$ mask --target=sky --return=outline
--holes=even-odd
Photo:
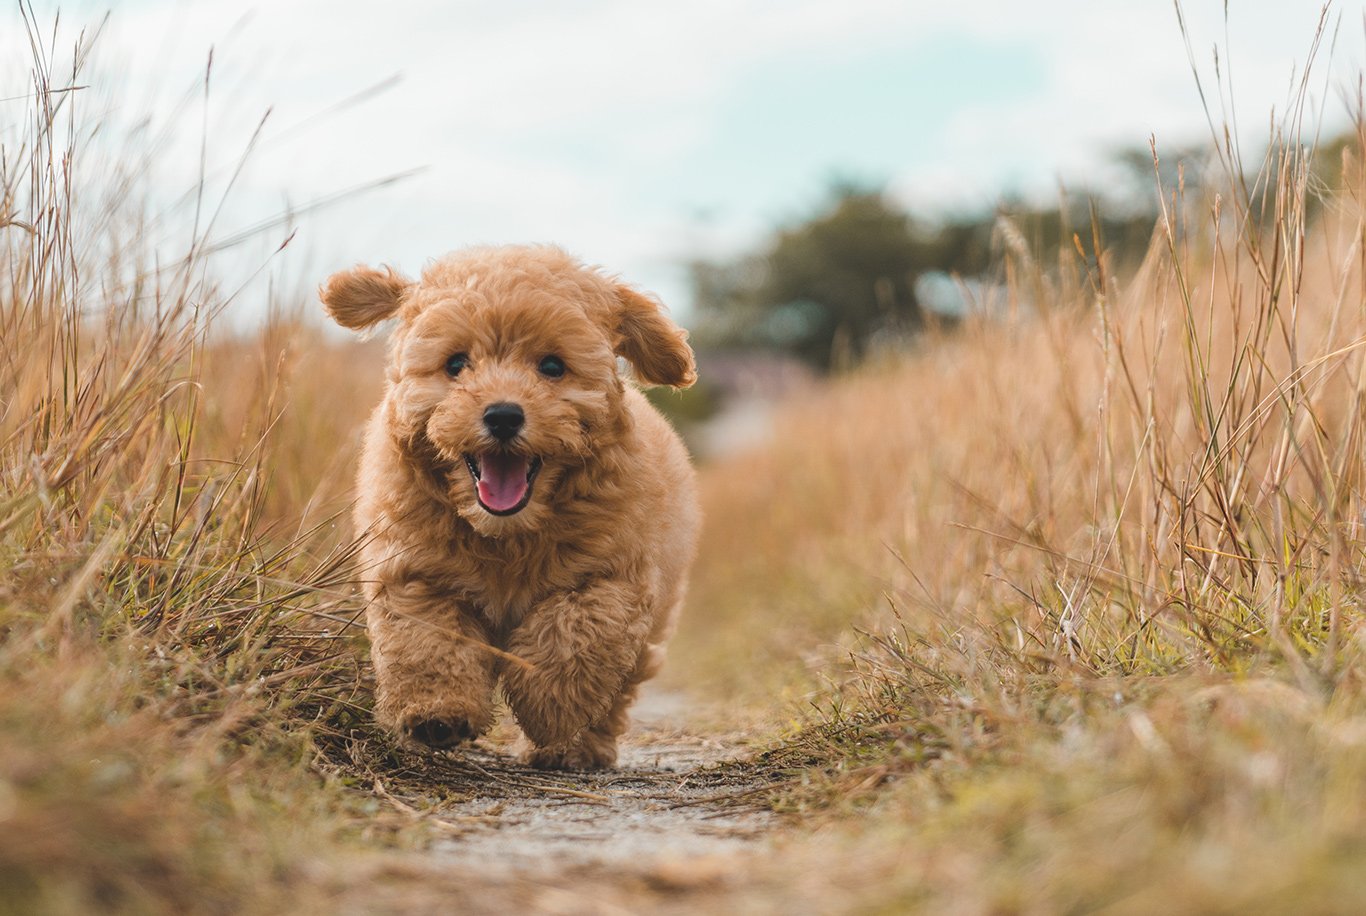
[[[309,291],[330,272],[358,262],[387,263],[414,275],[428,258],[474,242],[554,242],[660,295],[686,320],[690,303],[685,264],[691,257],[730,257],[760,245],[767,231],[816,213],[836,179],[882,186],[914,213],[933,216],[988,208],[1005,194],[1049,199],[1060,184],[1102,186],[1115,179],[1111,154],[1155,139],[1160,153],[1210,137],[1191,64],[1193,58],[1218,120],[1222,86],[1249,149],[1265,142],[1273,118],[1285,114],[1310,52],[1323,4],[1317,0],[1228,0],[1194,0],[1182,0],[1192,57],[1168,0],[986,0],[957,4],[911,0],[691,0],[687,2],[527,0],[363,3],[356,0],[282,0],[263,4],[148,0],[60,5],[33,2],[42,33],[58,35],[56,59],[104,20],[75,105],[84,124],[102,126],[87,143],[87,176],[96,181],[120,159],[155,152],[142,182],[169,252],[183,243],[204,160],[204,199],[218,212],[210,241],[225,242],[269,218],[399,174],[407,177],[315,209],[228,250],[223,268]],[[1334,46],[1322,48],[1310,82],[1310,113],[1333,131],[1348,123],[1343,93],[1354,95],[1363,61],[1364,4],[1336,2],[1328,8]],[[0,13],[0,113],[0,143],[23,137],[31,53],[18,8]],[[245,315],[262,314],[263,294],[256,288],[233,304]],[[287,250],[271,254],[294,231]]]

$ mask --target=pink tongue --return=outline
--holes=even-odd
[[[507,511],[517,506],[526,495],[528,488],[528,461],[524,457],[499,453],[488,453],[480,457],[480,477],[477,486],[480,501],[486,508],[496,512]]]

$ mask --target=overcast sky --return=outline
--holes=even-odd
[[[359,261],[390,263],[414,274],[428,257],[473,242],[554,241],[655,291],[686,315],[689,297],[681,264],[695,254],[721,255],[753,244],[773,224],[811,213],[837,175],[882,184],[921,213],[988,207],[1004,193],[1051,194],[1058,181],[1104,182],[1109,152],[1156,138],[1160,151],[1209,136],[1175,12],[1167,0],[978,0],[962,3],[879,0],[628,0],[364,3],[353,0],[287,0],[259,4],[123,0],[113,6],[78,110],[107,124],[100,156],[140,123],[133,146],[164,135],[148,190],[166,207],[198,183],[200,139],[206,139],[210,197],[223,193],[261,116],[270,114],[214,231],[220,241],[270,215],[392,174],[422,169],[410,178],[300,219],[293,244],[269,270],[308,287],[331,270]],[[1215,103],[1213,48],[1217,43],[1247,142],[1264,140],[1272,111],[1283,112],[1309,51],[1322,4],[1316,0],[1231,0],[1226,38],[1222,0],[1184,0],[1195,56]],[[1345,123],[1342,88],[1354,89],[1363,58],[1363,5],[1334,3],[1338,42],[1317,68],[1311,96],[1333,128]],[[22,22],[12,4],[0,16],[0,99],[22,94],[30,62]],[[61,48],[72,44],[81,25],[95,26],[109,5],[62,3]],[[0,136],[12,142],[22,128],[23,102],[0,102]],[[244,249],[257,262],[287,234],[281,229]],[[49,30],[56,7],[35,0],[37,16]],[[210,47],[214,62],[207,104],[201,86]],[[340,104],[375,86],[388,86],[352,104]]]

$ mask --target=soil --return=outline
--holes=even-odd
[[[648,689],[636,705],[616,769],[593,773],[548,772],[519,766],[511,755],[515,730],[506,725],[472,747],[408,760],[375,780],[374,792],[413,823],[439,836],[419,852],[402,856],[370,886],[364,912],[489,912],[595,913],[691,909],[743,879],[746,861],[768,849],[779,820],[766,803],[783,773],[755,760],[742,735],[705,734],[690,721],[688,700],[679,694]]]

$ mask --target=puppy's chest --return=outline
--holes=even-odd
[[[494,633],[504,635],[517,627],[532,608],[544,601],[571,588],[580,577],[558,569],[554,575],[543,569],[532,569],[512,564],[486,563],[473,568],[467,584],[466,593],[480,616]]]
[[[589,548],[597,538],[575,539],[551,542],[506,542],[495,545],[488,541],[454,545],[453,553],[466,596],[492,631],[497,634],[506,634],[517,627],[529,612],[540,603],[571,590],[578,589],[603,575],[612,565],[608,558],[616,551],[608,551],[606,557]]]
[[[544,599],[544,594],[539,590],[526,588],[513,590],[495,589],[482,590],[474,596],[474,604],[478,614],[497,637],[499,641],[519,625],[536,602]]]

